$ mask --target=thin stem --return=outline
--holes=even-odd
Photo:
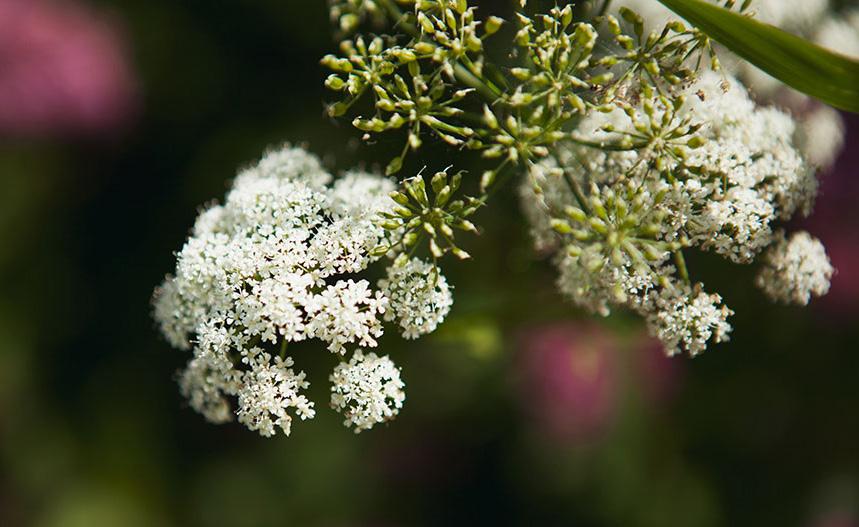
[[[673,252],[673,256],[674,262],[678,269],[678,273],[685,283],[690,284],[690,279],[684,257],[681,250],[677,250]]]
[[[567,185],[573,193],[581,208],[589,215],[591,214],[585,195],[579,184],[575,179],[567,170],[563,170],[564,179]]]
[[[603,16],[608,10],[609,5],[610,7],[611,1],[612,0],[604,0],[604,1],[600,9],[597,14],[597,16]]]

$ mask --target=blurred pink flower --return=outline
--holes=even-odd
[[[657,339],[642,333],[634,341],[630,355],[633,361],[632,367],[633,379],[638,385],[634,388],[639,390],[646,400],[658,406],[672,399],[680,387],[681,373],[684,357],[668,357],[665,352],[663,344]]]
[[[135,107],[136,84],[127,60],[122,37],[111,19],[98,15],[78,3],[59,0],[0,0],[0,135],[38,136],[69,132],[96,134],[111,131],[125,123]]]
[[[859,527],[859,520],[850,510],[836,510],[822,514],[811,523],[811,527]]]
[[[678,363],[666,357],[660,342],[641,333],[630,341],[621,339],[598,324],[565,322],[526,330],[521,337],[520,354],[523,396],[523,403],[545,432],[562,441],[586,442],[599,439],[610,427],[617,416],[622,398],[630,396],[650,406],[663,404],[675,393],[678,382]]]
[[[546,431],[560,439],[591,439],[603,432],[611,422],[616,410],[620,372],[617,363],[617,341],[597,326],[563,323],[530,330],[522,338],[522,370],[524,377],[525,405]]]
[[[859,144],[859,116],[844,114],[847,127],[845,149],[830,171],[822,175],[820,190],[814,213],[803,225],[824,243],[836,272],[832,280],[830,292],[819,301],[819,306],[826,311],[852,313],[859,309],[859,209],[855,206],[859,198],[859,151],[852,146]]]

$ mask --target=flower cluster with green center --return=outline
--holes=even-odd
[[[683,252],[695,249],[714,252],[735,263],[748,264],[778,240],[778,225],[796,213],[809,214],[817,190],[814,170],[796,147],[795,121],[778,109],[757,107],[739,81],[724,73],[713,44],[705,34],[677,19],[649,20],[624,6],[604,14],[591,2],[575,10],[570,4],[539,15],[520,10],[511,24],[495,16],[480,18],[475,7],[465,0],[374,1],[388,16],[394,35],[374,37],[369,47],[360,35],[342,44],[342,57],[328,56],[322,62],[335,71],[326,84],[345,95],[330,107],[334,116],[355,108],[354,124],[367,138],[404,127],[408,129],[403,151],[388,164],[388,173],[397,173],[407,153],[420,150],[427,138],[437,138],[456,148],[478,151],[488,162],[480,180],[481,194],[445,211],[446,197],[431,206],[421,180],[405,180],[402,192],[393,195],[401,206],[385,215],[383,227],[402,234],[400,244],[412,248],[422,236],[430,237],[430,252],[437,258],[449,251],[461,257],[464,253],[452,240],[453,229],[476,230],[467,217],[486,202],[499,183],[520,173],[522,205],[538,251],[551,255],[560,272],[559,289],[583,308],[606,315],[614,305],[641,313],[653,333],[663,339],[668,353],[700,353],[709,343],[728,340],[730,311],[718,295],[705,293],[701,282],[693,282]],[[776,278],[801,274],[767,272],[759,282],[765,290]],[[499,62],[487,38],[510,39],[499,45],[506,52]],[[374,98],[371,111],[358,102],[368,93]],[[826,290],[818,283],[814,287],[796,286],[818,295]],[[828,277],[825,252],[817,276]]]

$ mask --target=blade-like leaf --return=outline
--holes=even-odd
[[[791,87],[841,109],[859,113],[859,61],[832,52],[773,26],[759,22],[749,17],[712,4],[702,0],[658,0],[663,4],[738,55]]]

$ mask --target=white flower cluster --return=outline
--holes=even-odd
[[[789,108],[797,121],[795,142],[810,164],[825,168],[832,164],[843,147],[845,128],[843,120],[837,111],[785,86],[779,81],[744,61],[734,61],[721,64],[727,71],[741,79],[754,93],[758,100],[770,101]],[[754,0],[749,8],[757,20],[773,25],[814,41],[822,46],[849,56],[859,57],[859,8],[845,5],[839,9],[839,2],[827,0]],[[676,15],[656,0],[623,0],[614,4],[616,8],[627,7],[639,13],[648,25],[648,30],[658,30],[670,19],[677,19]]]
[[[381,257],[372,249],[390,243],[389,237],[398,234],[378,226],[379,215],[396,205],[388,196],[396,187],[389,179],[361,172],[348,173],[334,182],[315,157],[300,148],[285,147],[268,153],[257,165],[239,173],[223,205],[213,205],[199,215],[190,237],[177,255],[176,273],[154,291],[154,316],[167,340],[178,349],[192,350],[193,356],[180,376],[180,388],[192,407],[212,422],[221,423],[232,418],[229,397],[237,398],[237,421],[267,437],[279,428],[289,435],[292,417],[313,418],[313,403],[300,393],[309,386],[304,373],[292,370],[293,362],[286,354],[288,343],[314,338],[324,341],[332,353],[345,354],[349,346],[375,347],[383,331],[382,317],[398,320],[410,338],[433,330],[450,308],[452,302],[445,278],[437,273],[433,287],[410,291],[409,287],[425,286],[410,273],[427,271],[430,266],[414,259],[406,268],[394,267],[375,291],[368,281],[355,276]],[[362,389],[373,387],[374,377]],[[351,387],[334,387],[347,393]]]
[[[774,301],[807,305],[812,296],[824,296],[828,291],[834,270],[821,242],[806,232],[795,232],[788,240],[781,233],[778,241],[763,256],[764,264],[756,280],[756,284]]]
[[[389,300],[389,308],[385,313],[385,320],[390,322],[397,321],[402,331],[402,336],[407,339],[415,339],[436,329],[449,312],[453,302],[451,291],[446,279],[435,265],[413,258],[404,262],[388,267],[387,278],[379,280],[379,286]]]
[[[385,422],[394,418],[402,407],[405,399],[404,384],[400,377],[400,371],[387,356],[379,357],[374,353],[363,354],[362,350],[357,350],[349,362],[339,364],[330,376],[331,385],[331,406],[345,415],[344,426],[355,426],[355,433],[372,428],[375,424]]]
[[[716,294],[705,294],[700,284],[690,283],[680,250],[690,247],[713,251],[734,263],[750,263],[777,239],[772,226],[798,213],[809,214],[818,188],[814,172],[793,145],[794,122],[788,115],[773,108],[758,108],[738,81],[707,72],[687,91],[684,105],[672,104],[657,99],[605,113],[593,112],[582,121],[572,143],[554,159],[532,165],[529,178],[520,188],[520,198],[538,250],[559,250],[554,260],[559,270],[559,289],[580,306],[605,316],[613,305],[626,307],[643,315],[652,333],[663,341],[669,354],[684,351],[694,355],[704,350],[708,341],[725,342],[731,329],[726,320],[732,313]]]

